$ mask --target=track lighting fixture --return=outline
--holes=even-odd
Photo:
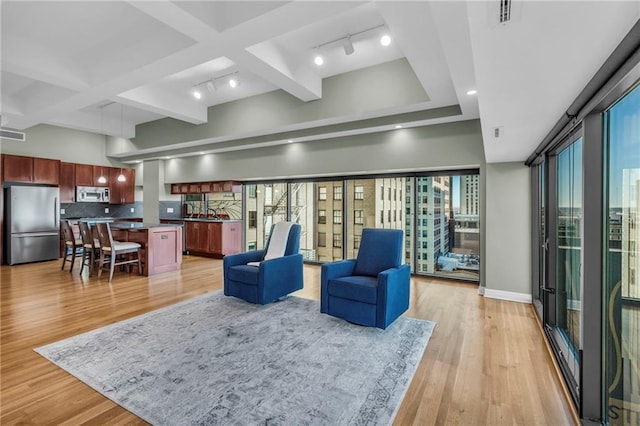
[[[391,42],[391,38],[386,29],[386,26],[383,24],[354,33],[349,34],[343,37],[341,37],[319,45],[315,47],[316,53],[314,57],[314,62],[317,66],[321,66],[325,61],[320,53],[320,49],[328,45],[336,43],[341,43],[343,47],[345,55],[350,55],[354,53],[355,49],[352,40],[353,37],[359,36],[365,33],[380,29],[381,28],[385,28],[383,35],[381,36],[380,43],[384,46],[388,46]]]
[[[343,45],[344,51],[346,55],[350,55],[354,53],[354,47],[351,41],[351,37],[349,34],[345,40]]]
[[[209,94],[213,94],[219,86],[215,82],[222,79],[228,79],[228,84],[233,88],[237,87],[240,83],[237,70],[236,72],[230,73],[217,77],[213,77],[207,80],[197,83],[191,88],[191,92],[192,96],[196,99],[201,99],[203,95],[204,88]]]

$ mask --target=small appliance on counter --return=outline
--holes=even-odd
[[[6,235],[5,246],[6,260],[9,265],[47,260],[59,259],[60,245],[59,216],[59,189],[55,187],[29,186],[11,186],[6,189]]]
[[[76,189],[76,202],[109,202],[109,188],[105,187],[99,187],[77,186]]]

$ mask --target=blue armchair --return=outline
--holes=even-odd
[[[362,233],[361,244],[356,259],[339,261],[322,265],[321,274],[321,312],[358,324],[386,329],[395,319],[408,309],[410,289],[410,266],[402,264],[403,246],[403,231],[399,230],[365,228]]]
[[[224,295],[237,297],[252,303],[267,304],[290,293],[303,288],[303,258],[299,251],[301,225],[289,222],[279,222],[272,226],[270,235],[264,250],[255,250],[232,255],[228,255],[223,258],[224,290]]]

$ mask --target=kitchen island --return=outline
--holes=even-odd
[[[148,276],[180,269],[182,261],[182,226],[171,224],[153,224],[141,222],[127,222],[119,221],[110,224],[114,240],[135,242],[141,244],[141,250],[140,254],[142,262],[144,275]]]
[[[227,219],[223,220],[199,218],[184,218],[186,238],[185,249],[189,254],[218,258],[222,258],[226,255],[238,253],[242,251],[243,234],[243,223],[241,220]]]

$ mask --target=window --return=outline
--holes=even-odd
[[[363,224],[363,210],[354,210],[354,224]]]
[[[384,186],[381,186],[380,188],[381,200],[384,200]]]
[[[342,200],[343,190],[342,186],[334,186],[333,189],[333,199],[336,200]]]
[[[392,200],[392,189],[390,186],[388,189],[388,200],[392,201],[390,200]]]
[[[341,234],[334,234],[333,237],[333,247],[338,248],[342,247],[342,238]]]
[[[341,224],[342,222],[342,211],[340,210],[334,210],[333,213],[333,223],[336,224]]]
[[[362,186],[355,186],[354,199],[359,200],[363,200],[364,198],[364,187]]]
[[[384,224],[384,210],[381,210],[380,213],[380,223],[383,224]]]
[[[319,187],[318,190],[318,199],[321,200],[326,200],[327,198],[327,188],[325,187]]]
[[[318,210],[318,223],[321,224],[326,224],[326,210],[322,209],[323,210]]]
[[[361,236],[359,235],[354,235],[354,246],[353,248],[357,250],[358,248],[359,250],[361,240]]]
[[[323,233],[318,233],[318,246],[321,247],[326,247],[326,233],[321,232]]]
[[[250,198],[256,198],[256,185],[249,185],[247,186],[248,196]]]
[[[387,212],[388,220],[389,224],[391,221],[391,210],[389,210]]]
[[[257,245],[255,241],[252,241],[247,243],[247,249],[250,251],[255,250],[257,249]]]
[[[256,228],[257,226],[257,211],[249,211],[248,214],[248,227],[251,228]]]

